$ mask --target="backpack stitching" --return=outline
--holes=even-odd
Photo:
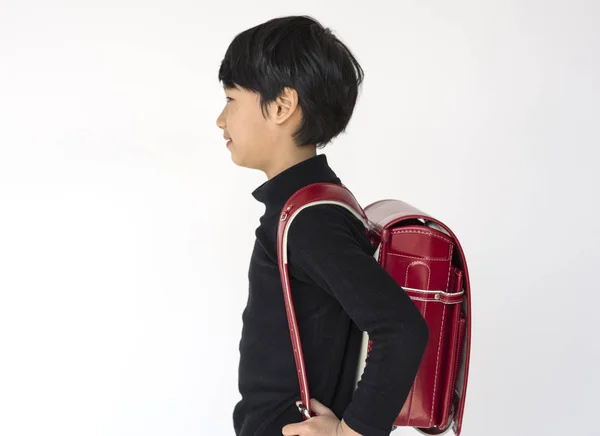
[[[440,261],[447,261],[451,259],[449,258],[441,258],[427,257],[413,256],[404,254],[394,253],[389,252],[388,254],[394,256],[398,256],[402,257],[413,258],[421,260]]]
[[[409,271],[411,267],[412,266],[416,264],[424,265],[427,269],[428,273],[427,284],[425,287],[425,291],[429,289],[431,273],[430,266],[425,263],[421,261],[413,261],[407,266],[405,280],[405,287],[408,282],[408,277]]]
[[[446,288],[446,292],[450,292],[449,285],[452,269],[452,265],[449,265],[447,283]],[[450,244],[449,247],[449,254],[448,256],[450,260],[452,258],[453,244]]]
[[[446,304],[443,307],[442,319],[438,344],[437,356],[436,365],[436,370],[434,380],[433,398],[431,410],[430,415],[430,421],[428,427],[432,427],[433,417],[433,412],[436,399],[436,390],[438,377],[439,367],[439,361],[441,345],[443,330],[445,314]]]
[[[419,230],[411,229],[409,230],[405,229],[401,229],[399,230],[391,230],[392,235],[393,234],[406,233],[414,233],[423,234],[427,236],[434,237],[445,241],[452,244],[452,240],[442,236],[430,232]]]
[[[430,268],[425,262],[415,261],[408,264],[405,279],[404,286],[407,286],[408,280],[408,273],[411,266],[415,264],[421,264],[426,266],[428,271],[428,279],[426,288],[429,289],[430,279]],[[411,389],[411,397],[409,405],[408,414],[407,425],[410,425],[412,406],[414,399],[414,394],[417,381],[418,377],[417,373]],[[425,301],[423,307],[423,316],[425,319],[427,305],[427,301]]]

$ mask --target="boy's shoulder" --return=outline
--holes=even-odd
[[[303,248],[308,249],[321,247],[325,244],[343,242],[349,244],[371,245],[362,222],[351,212],[343,206],[336,204],[324,203],[308,207],[299,212],[289,224],[288,237],[288,245],[290,249],[297,248]]]

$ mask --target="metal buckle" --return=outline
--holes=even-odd
[[[301,414],[302,414],[308,419],[312,418],[311,417],[306,406],[305,407],[303,403],[301,403],[297,405],[297,407]]]

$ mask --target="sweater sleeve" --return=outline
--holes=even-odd
[[[400,286],[367,250],[370,244],[361,222],[341,206],[329,204],[308,207],[299,213],[291,223],[288,233],[288,261],[291,267],[297,268],[337,300],[361,331],[366,331],[373,342],[362,377],[342,417],[349,427],[364,436],[389,436],[394,422],[409,394],[429,338],[429,331],[426,323],[420,312]]]

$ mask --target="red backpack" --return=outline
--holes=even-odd
[[[364,223],[367,234],[376,250],[374,255],[380,264],[398,283],[421,312],[430,330],[430,338],[410,392],[391,430],[401,426],[410,426],[427,435],[438,435],[453,429],[456,435],[460,434],[465,403],[469,364],[471,316],[470,305],[470,288],[466,260],[458,240],[449,228],[440,221],[399,200],[382,200],[371,204],[363,210],[351,192],[345,187],[330,183],[315,183],[299,190],[289,198],[282,210],[278,228],[278,260],[288,321],[300,386],[302,404],[298,406],[304,421],[313,415],[310,409],[310,398],[300,339],[293,304],[287,265],[287,233],[295,215],[308,206],[329,203],[345,207]],[[368,339],[368,333],[363,331],[363,340],[356,380],[357,384],[364,369],[372,341]]]

